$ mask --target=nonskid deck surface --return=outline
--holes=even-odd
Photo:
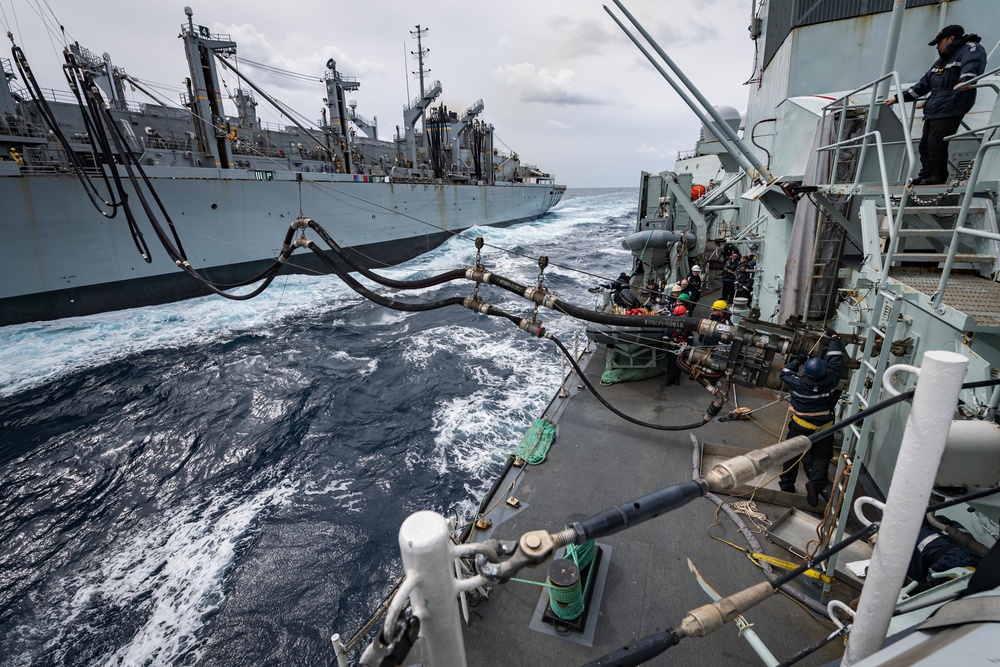
[[[716,521],[716,505],[701,497],[680,509],[599,541],[613,547],[593,644],[591,648],[528,628],[542,588],[514,581],[494,588],[489,598],[472,609],[470,626],[464,632],[469,667],[496,665],[580,665],[641,638],[679,624],[686,612],[710,601],[689,570],[686,561],[689,557],[720,594],[727,595],[762,581],[765,575],[741,552],[710,538],[706,529]],[[513,494],[528,507],[496,527],[495,537],[510,540],[531,529],[559,530],[571,519],[579,519],[669,485],[692,479],[692,432],[703,442],[749,449],[775,442],[782,428],[788,403],[783,402],[755,413],[761,425],[748,421],[713,422],[693,431],[657,431],[631,424],[608,411],[572,378],[569,399],[553,403],[550,416],[558,425],[558,435],[544,463],[527,469]],[[603,396],[620,410],[639,419],[664,425],[697,422],[712,398],[702,386],[684,376],[679,386],[663,387],[663,377],[600,388]],[[833,629],[787,598],[776,595],[744,615],[779,661],[820,640]],[[732,623],[704,639],[687,639],[647,664],[732,665],[761,665],[760,661]],[[739,405],[757,408],[775,400],[772,391],[739,389]],[[711,529],[715,535],[744,547],[746,543],[730,520],[721,512],[720,525]],[[835,641],[801,664],[822,664],[841,656],[843,645]],[[604,366],[604,351],[597,351],[585,371],[596,387]],[[766,540],[762,532],[757,539],[769,554],[788,560],[791,555]],[[546,566],[520,572],[521,578],[544,581]],[[758,509],[775,519],[785,508],[758,503]]]
[[[942,301],[946,305],[968,314],[978,327],[1000,327],[1000,283],[973,275],[965,275],[953,273],[946,284]],[[917,269],[906,269],[894,268],[891,273],[891,277],[924,294],[931,295],[937,292],[941,274]]]

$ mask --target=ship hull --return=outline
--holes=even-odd
[[[541,216],[562,198],[563,186],[528,184],[483,185],[354,181],[353,175],[303,174],[300,182],[293,173],[269,173],[264,181],[247,171],[219,170],[206,179],[204,169],[152,168],[146,170],[177,229],[191,264],[217,283],[232,283],[255,275],[277,256],[288,225],[301,213],[314,219],[368,267],[396,264],[433,249],[461,230],[474,226],[511,224]],[[171,263],[144,216],[134,193],[129,197],[154,260],[144,263],[135,247],[122,212],[110,220],[97,212],[74,175],[13,174],[12,163],[5,164],[8,175],[0,174],[0,199],[5,203],[0,218],[0,236],[9,258],[0,267],[0,326],[172,302],[210,293]],[[316,258],[299,250],[283,271],[326,274]]]

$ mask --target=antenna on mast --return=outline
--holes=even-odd
[[[418,64],[418,70],[410,73],[419,78],[420,97],[422,105],[425,93],[425,75],[430,73],[430,69],[425,69],[424,65],[424,61],[430,49],[422,47],[422,37],[426,35],[429,29],[427,28],[421,28],[420,24],[417,24],[414,31],[410,31],[410,34],[415,37],[418,43],[418,49],[410,52],[413,58],[417,60]],[[420,135],[420,145],[425,147],[426,137],[426,125],[425,110],[421,109],[420,115],[419,119],[424,130]]]
[[[431,69],[425,69],[424,64],[424,60],[430,49],[422,47],[422,37],[426,35],[429,30],[428,28],[423,28],[417,23],[415,31],[410,31],[410,34],[416,38],[418,43],[418,49],[415,51],[411,51],[411,55],[418,61],[418,70],[411,73],[419,79],[420,89],[420,96],[423,97],[425,93],[425,75],[430,73]]]

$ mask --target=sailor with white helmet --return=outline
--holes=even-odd
[[[780,377],[790,388],[791,419],[788,425],[788,437],[803,435],[809,436],[832,425],[834,418],[833,410],[839,397],[837,386],[839,382],[843,356],[840,338],[833,332],[825,359],[813,357],[805,361],[802,378],[798,374],[801,359],[793,359],[781,370]],[[806,486],[808,504],[815,507],[818,503],[818,495],[824,493],[827,483],[828,472],[834,446],[834,438],[833,433],[812,444],[801,460],[808,479]],[[781,490],[794,493],[799,458],[786,462],[779,483]]]
[[[699,265],[695,264],[691,269],[689,276],[687,277],[688,291],[692,302],[696,303],[700,300],[702,283],[701,268]]]

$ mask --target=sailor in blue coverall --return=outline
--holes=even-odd
[[[976,89],[962,88],[972,79],[984,73],[986,62],[986,53],[979,36],[974,34],[967,35],[961,25],[948,25],[928,44],[936,47],[940,57],[931,68],[919,81],[904,92],[904,100],[912,101],[930,93],[924,107],[923,119],[924,123],[919,149],[922,168],[917,177],[912,181],[913,185],[932,185],[945,183],[948,178],[948,145],[944,138],[957,132],[962,119],[972,108],[976,99]],[[884,105],[892,105],[897,101],[895,96],[885,99]]]
[[[815,356],[805,362],[802,376],[797,375],[801,361],[793,359],[781,370],[780,377],[790,388],[791,419],[788,425],[788,436],[809,435],[831,426],[834,420],[833,410],[839,397],[837,388],[840,378],[843,353],[839,337],[834,334],[831,339],[825,360]],[[818,495],[824,492],[827,484],[828,471],[834,447],[834,435],[830,435],[814,443],[801,459],[808,480],[806,484],[807,500],[812,507],[818,505]],[[797,458],[786,463],[779,482],[780,490],[794,493],[798,462]]]

